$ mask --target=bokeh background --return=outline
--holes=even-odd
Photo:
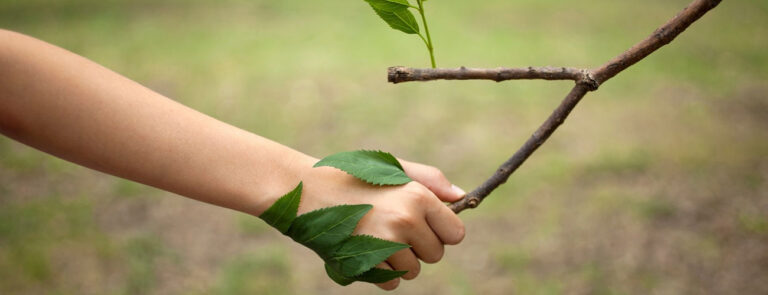
[[[403,282],[395,294],[768,294],[768,1],[726,1],[672,43],[587,96],[560,130],[504,185],[479,208],[460,214],[467,226],[467,237],[461,245],[449,248],[442,262],[426,266],[417,280]],[[28,34],[78,53],[206,114],[316,156],[361,148],[383,149],[404,158],[438,166],[456,183],[468,190],[480,183],[524,142],[567,92],[573,82],[520,81],[500,83],[482,81],[387,84],[385,70],[389,65],[428,66],[428,57],[420,39],[389,30],[364,1],[184,0],[0,0],[0,27]],[[70,164],[0,136],[0,294],[384,294],[366,283],[340,288],[326,278],[320,259],[250,216],[207,205]],[[596,67],[636,43],[684,7],[689,0],[608,1],[525,0],[437,1],[426,2],[439,66],[485,67],[542,65]]]

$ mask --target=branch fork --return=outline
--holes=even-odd
[[[448,205],[456,214],[468,208],[475,208],[494,190],[508,179],[538,147],[542,145],[563,122],[578,103],[588,92],[597,90],[600,85],[670,42],[706,13],[720,4],[721,0],[695,0],[669,21],[656,30],[648,37],[600,67],[592,70],[564,67],[495,68],[491,69],[461,67],[457,68],[443,68],[421,69],[398,66],[388,68],[388,82],[399,83],[415,81],[450,80],[490,80],[498,82],[510,80],[575,80],[575,85],[561,103],[524,144],[505,162],[497,170],[491,177],[460,200]]]

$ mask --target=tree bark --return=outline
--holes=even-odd
[[[565,120],[578,103],[588,92],[597,90],[600,85],[670,42],[706,13],[720,4],[721,0],[696,0],[648,37],[600,67],[592,70],[586,70],[563,67],[538,67],[482,69],[461,67],[452,69],[418,69],[402,67],[390,67],[388,73],[388,80],[393,83],[413,81],[427,81],[440,79],[455,80],[483,79],[497,81],[524,79],[574,80],[576,84],[561,103],[528,140],[483,183],[460,200],[448,205],[454,212],[458,213],[468,208],[475,208],[492,192],[503,183],[544,143]]]

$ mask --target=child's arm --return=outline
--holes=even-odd
[[[461,196],[435,168],[404,162],[406,172],[422,184],[413,182],[400,187],[372,188],[340,171],[330,168],[311,168],[316,159],[259,136],[226,124],[182,105],[73,53],[35,39],[0,29],[0,133],[41,150],[78,164],[205,202],[258,216],[279,197],[304,180],[304,190],[300,213],[339,204],[371,203],[375,207],[360,223],[356,232],[410,244],[413,248],[400,251],[388,259],[388,265],[380,266],[410,271],[405,277],[410,279],[417,275],[419,267],[418,257],[427,262],[437,262],[443,254],[443,244],[457,244],[464,237],[464,228],[460,219],[440,201],[455,201]],[[390,290],[397,286],[397,281],[391,281],[381,286]]]

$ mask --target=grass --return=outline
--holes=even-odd
[[[216,294],[267,294],[271,295],[288,294],[293,294],[292,287],[293,284],[291,268],[285,252],[279,249],[267,249],[254,253],[245,254],[233,258],[231,262],[224,266],[218,280],[218,284],[214,289]]]
[[[158,259],[168,252],[168,251],[157,237],[148,234],[144,236],[135,237],[129,240],[122,251],[126,256],[128,271],[123,294],[145,294],[150,292],[156,287],[158,275],[157,270]]]
[[[758,294],[767,292],[768,214],[768,140],[765,136],[768,86],[768,9],[761,1],[726,1],[673,43],[589,94],[559,131],[502,187],[478,209],[461,214],[469,229],[464,244],[449,248],[443,264],[428,268],[416,281],[403,283],[397,294],[631,294]],[[105,0],[0,0],[0,27],[29,34],[85,56],[178,101],[231,124],[278,141],[318,157],[345,150],[375,148],[439,167],[456,183],[468,190],[483,180],[526,139],[571,87],[570,83],[534,81],[495,83],[481,81],[386,84],[384,70],[393,65],[428,67],[429,60],[417,38],[390,31],[362,1],[311,2],[252,0],[194,1]],[[80,168],[0,136],[0,293],[158,294],[259,293],[286,294],[355,294],[374,291],[362,283],[339,289],[325,277],[320,260],[247,215],[234,214]],[[688,0],[634,2],[589,0],[575,7],[571,1],[493,1],[427,2],[436,57],[440,66],[514,66],[543,65],[587,67],[599,65],[641,39],[687,4]]]

